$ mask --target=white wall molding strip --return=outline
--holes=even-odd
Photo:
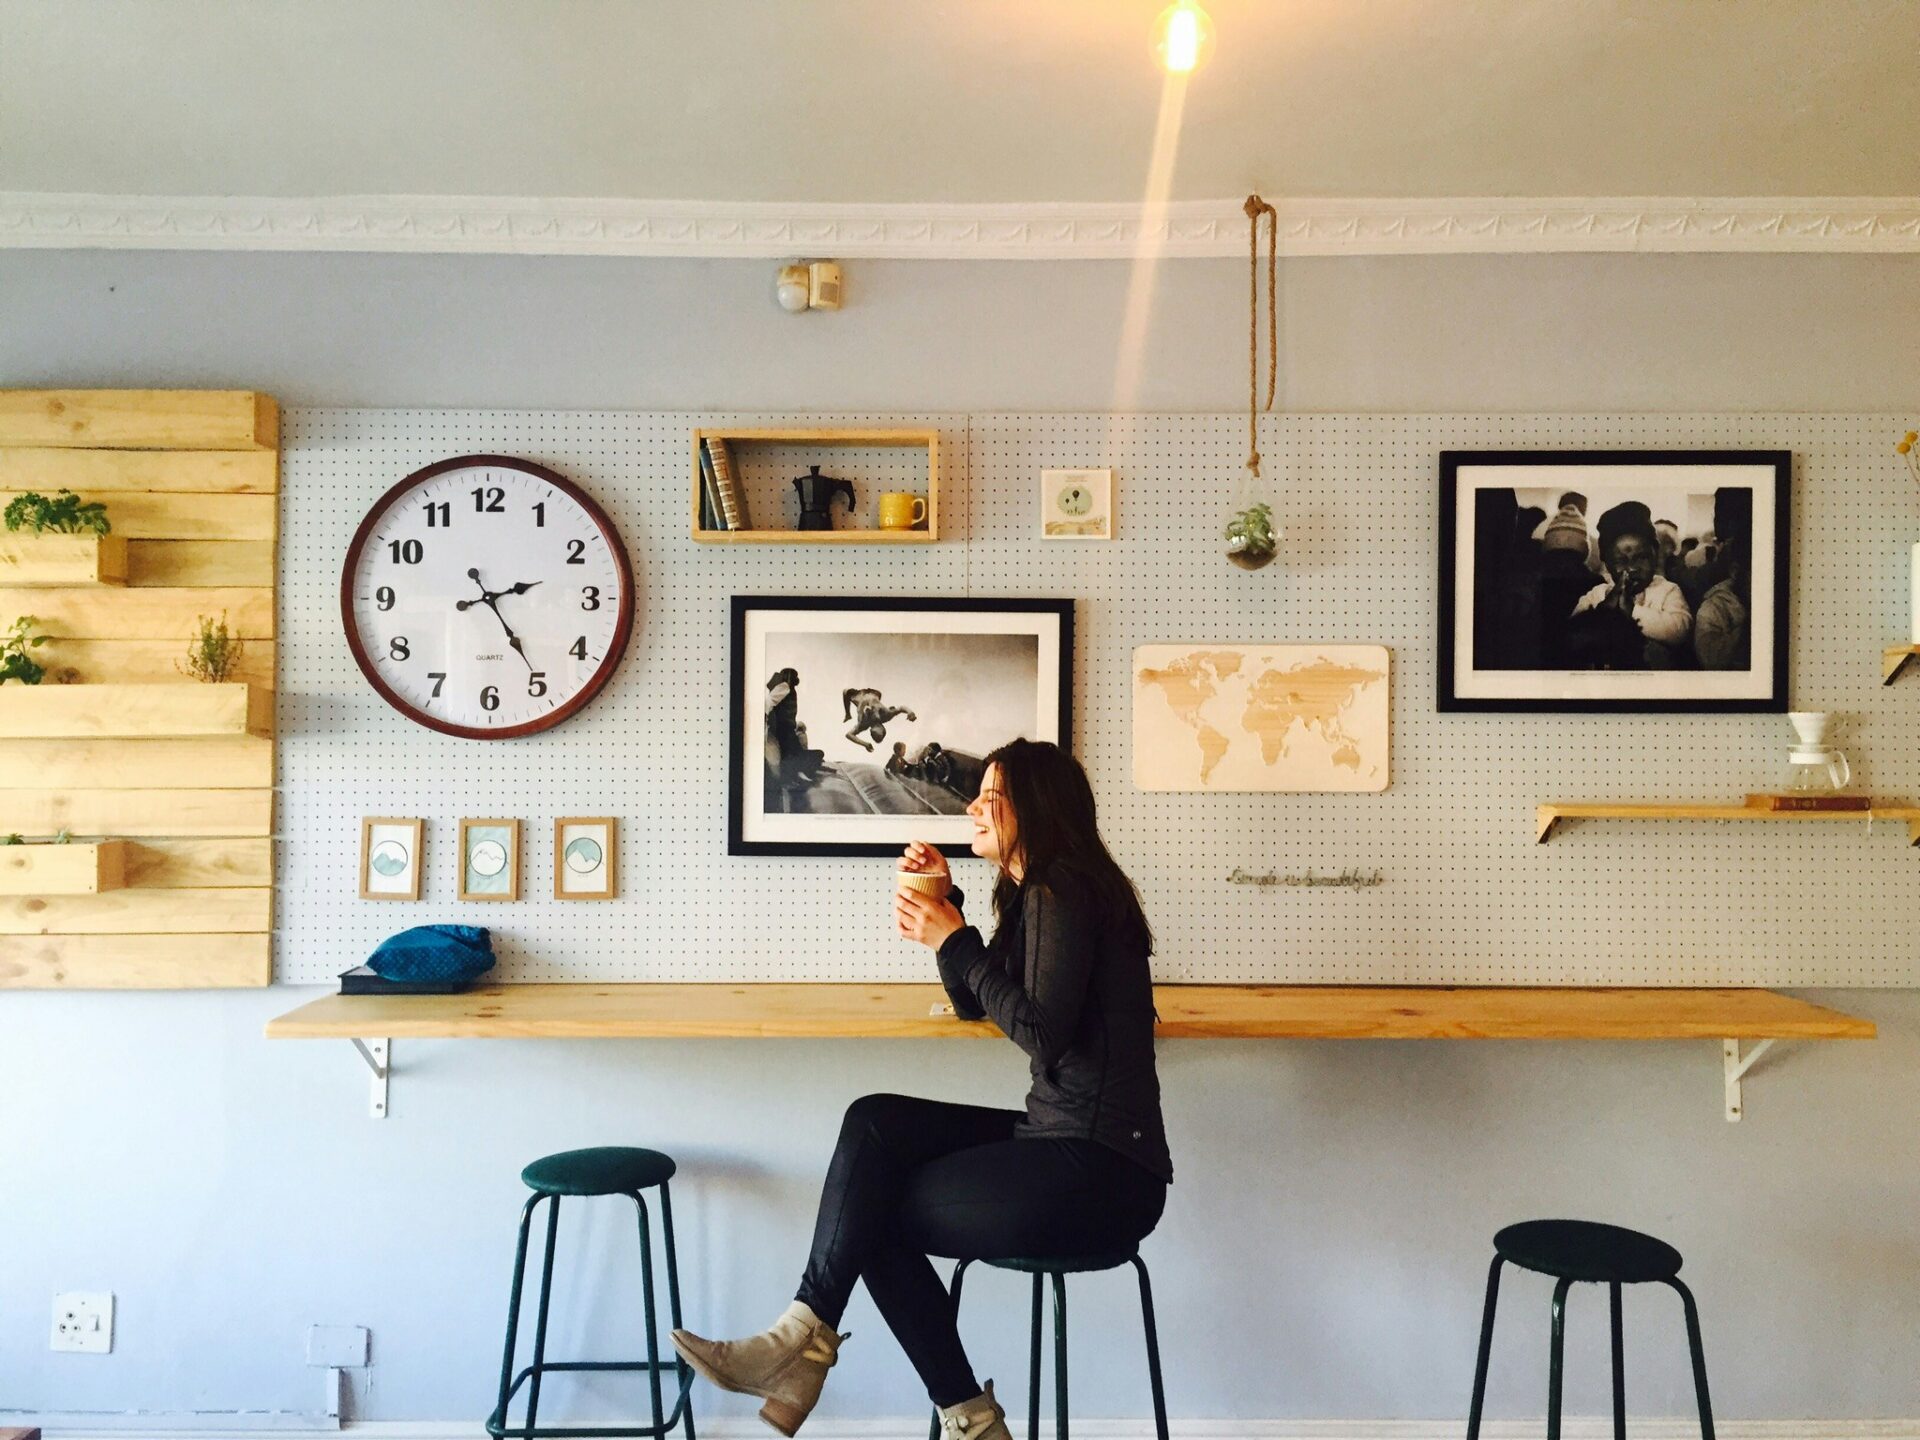
[[[84,248],[353,251],[768,258],[827,254],[838,258],[987,259],[1101,259],[1152,253],[1171,259],[1240,256],[1246,249],[1246,221],[1238,200],[1176,202],[1150,211],[1138,204],[813,204],[428,196],[258,197],[172,197],[0,191],[0,248]],[[1909,253],[1920,251],[1920,197],[1616,198],[1291,200],[1278,203],[1282,252],[1293,256],[1617,252],[1746,252]]]
[[[79,1415],[8,1416],[9,1422],[41,1425],[45,1440],[287,1440],[304,1436],[314,1440],[471,1440],[480,1428],[477,1420],[352,1422],[294,1428],[243,1414],[216,1417],[241,1423],[216,1425],[214,1416],[201,1413],[127,1415],[128,1424],[106,1423],[123,1417]],[[1459,1440],[1464,1422],[1457,1418],[1440,1420],[1171,1420],[1173,1440]],[[1723,1420],[1715,1417],[1719,1440],[1920,1440],[1920,1419]],[[919,1433],[924,1415],[849,1420],[822,1414],[808,1423],[809,1440],[891,1440]],[[1146,1440],[1154,1434],[1151,1419],[1075,1419],[1072,1430],[1090,1440]],[[766,1434],[764,1424],[743,1413],[716,1419],[702,1413],[695,1418],[701,1435],[717,1440],[758,1440]],[[1699,1426],[1692,1417],[1631,1418],[1628,1430],[1640,1440],[1698,1440]],[[1538,1440],[1545,1421],[1488,1421],[1481,1431],[1486,1440]],[[1612,1440],[1611,1417],[1567,1417],[1563,1427],[1564,1440]],[[614,1423],[602,1417],[582,1418],[581,1424]],[[1042,1435],[1052,1435],[1051,1420],[1042,1422]]]

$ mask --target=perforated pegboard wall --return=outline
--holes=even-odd
[[[1438,715],[1434,710],[1437,456],[1442,448],[1785,447],[1795,452],[1792,703],[1839,712],[1860,785],[1885,798],[1920,796],[1920,679],[1879,686],[1879,649],[1907,635],[1908,548],[1920,535],[1920,493],[1891,448],[1905,421],[1883,416],[1301,416],[1264,421],[1261,445],[1285,537],[1279,563],[1250,576],[1225,562],[1218,538],[1245,452],[1244,416],[836,416],[826,423],[935,426],[941,431],[944,542],[924,547],[703,547],[688,540],[689,432],[695,425],[819,424],[824,417],[612,413],[291,411],[286,420],[283,527],[278,977],[326,981],[395,929],[436,918],[491,925],[500,939],[505,980],[928,979],[928,954],[890,933],[890,861],[731,859],[725,853],[727,599],[732,593],[1062,595],[1078,598],[1077,746],[1093,777],[1109,841],[1142,890],[1159,936],[1158,976],[1212,981],[1913,985],[1920,858],[1898,825],[1567,822],[1548,845],[1534,844],[1533,805],[1543,799],[1725,799],[1777,784],[1788,728],[1779,716]],[[410,724],[368,690],[343,644],[335,595],[354,523],[386,487],[418,465],[469,451],[517,454],[557,468],[596,495],[627,538],[641,601],[633,646],[612,685],[581,715],[545,737],[494,743],[450,740]],[[1135,644],[1184,640],[1381,642],[1393,648],[1393,786],[1383,795],[1142,794],[1131,786],[1129,657]],[[358,820],[367,813],[428,818],[424,901],[406,905],[356,899]],[[609,903],[550,900],[553,816],[619,815],[622,899]],[[518,815],[527,823],[522,902],[460,905],[454,898],[460,816]],[[1041,467],[1113,466],[1118,538],[1101,544],[1038,540],[1035,489]],[[1255,888],[1227,883],[1232,870],[1327,873],[1350,867],[1384,872],[1376,889]],[[983,894],[978,864],[963,862],[961,882]]]

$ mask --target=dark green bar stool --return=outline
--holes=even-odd
[[[1566,1295],[1574,1282],[1607,1283],[1610,1293],[1614,1427],[1615,1440],[1626,1440],[1623,1360],[1622,1285],[1661,1282],[1678,1292],[1683,1306],[1703,1440],[1715,1439],[1697,1307],[1693,1295],[1677,1275],[1682,1265],[1681,1253],[1659,1239],[1626,1228],[1579,1220],[1535,1220],[1508,1226],[1494,1237],[1496,1253],[1490,1268],[1466,1440],[1478,1440],[1502,1265],[1507,1262],[1557,1278],[1551,1305],[1551,1336],[1547,1440],[1560,1440]]]
[[[989,1259],[982,1262],[994,1268],[1032,1274],[1028,1438],[1037,1440],[1042,1376],[1043,1301],[1045,1282],[1051,1279],[1054,1305],[1055,1401],[1057,1440],[1068,1440],[1069,1425],[1066,1275],[1108,1271],[1131,1264],[1137,1272],[1157,1440],[1168,1440],[1168,1426],[1151,1286],[1147,1268],[1136,1250],[1069,1257],[1028,1257]],[[949,1290],[957,1319],[965,1271],[972,1261],[961,1259],[955,1265]],[[938,1440],[939,1416],[936,1410],[930,1423],[929,1440]]]
[[[486,1423],[486,1431],[497,1440],[657,1440],[684,1423],[685,1440],[696,1440],[688,1394],[695,1373],[682,1361],[660,1359],[654,1300],[653,1270],[648,1207],[642,1191],[659,1188],[670,1316],[675,1329],[682,1325],[669,1183],[676,1163],[662,1152],[632,1147],[598,1147],[552,1154],[525,1166],[521,1179],[534,1192],[525,1205],[519,1229],[497,1405]],[[545,1353],[560,1197],[627,1196],[634,1204],[638,1218],[647,1358],[642,1361],[548,1362]],[[555,1372],[643,1372],[649,1377],[652,1425],[628,1427],[537,1427],[537,1415],[543,1376]],[[515,1375],[513,1370],[530,1228],[536,1210],[544,1201],[548,1206],[544,1256],[531,1364]],[[521,1385],[528,1384],[526,1424],[509,1428],[506,1415]],[[661,1371],[672,1370],[679,1380],[679,1393],[670,1413],[663,1413]]]

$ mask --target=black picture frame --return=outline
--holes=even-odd
[[[952,846],[961,840],[952,814],[909,813],[853,816],[863,828],[890,833],[856,838],[837,836],[849,817],[835,814],[783,814],[766,821],[772,680],[750,669],[761,658],[750,637],[750,619],[759,614],[798,611],[861,617],[860,625],[873,626],[892,616],[919,627],[914,634],[995,634],[978,626],[977,616],[1008,615],[1008,634],[1036,634],[1035,724],[1021,726],[998,744],[1022,734],[1071,749],[1075,605],[1071,598],[981,598],[969,597],[736,595],[731,597],[729,666],[728,855],[737,856],[804,857],[896,857],[911,838],[923,838]],[[964,631],[946,632],[906,618],[944,615],[975,617]],[[784,831],[817,830],[819,835],[787,833],[772,839],[762,832],[774,823]],[[821,770],[845,770],[843,761],[827,761]],[[803,691],[809,682],[803,675],[794,689]],[[849,628],[846,633],[893,633]],[[871,773],[862,778],[868,787],[876,783]],[[844,713],[827,702],[831,716]],[[809,634],[834,633],[816,626]],[[912,775],[916,788],[928,782]],[[942,837],[942,825],[956,833]]]
[[[1446,451],[1440,455],[1439,578],[1437,650],[1437,709],[1442,712],[1594,713],[1739,713],[1784,712],[1788,706],[1790,614],[1792,453],[1786,450],[1738,449],[1544,450]],[[1752,469],[1754,484],[1748,541],[1754,542],[1763,501],[1769,499],[1770,554],[1749,556],[1749,588],[1763,574],[1770,580],[1769,613],[1748,610],[1746,643],[1770,641],[1744,671],[1720,673],[1743,675],[1751,692],[1737,695],[1675,694],[1675,672],[1626,668],[1613,670],[1507,669],[1502,684],[1524,689],[1524,682],[1505,677],[1537,677],[1537,693],[1488,694],[1475,692],[1492,671],[1466,665],[1461,625],[1462,574],[1473,577],[1477,537],[1462,533],[1462,473],[1500,467],[1568,470],[1565,489],[1578,490],[1591,481],[1593,468],[1738,467]],[[1471,602],[1480,599],[1477,587],[1466,593]]]

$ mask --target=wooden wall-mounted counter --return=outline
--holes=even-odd
[[[1157,1034],[1166,1038],[1435,1039],[1841,1039],[1874,1037],[1872,1022],[1764,989],[1730,989],[1156,985]],[[558,984],[490,985],[456,996],[323,996],[269,1022],[268,1038],[957,1038],[994,1036],[995,1026],[931,1013],[946,997],[936,984]]]

